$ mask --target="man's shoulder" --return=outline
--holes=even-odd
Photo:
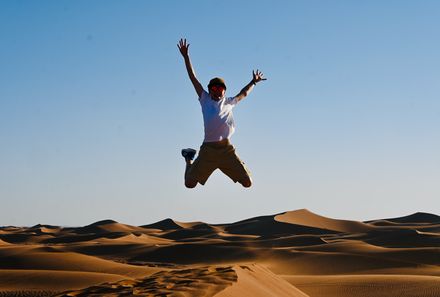
[[[235,105],[238,103],[238,99],[235,95],[234,97],[226,97],[225,100],[228,104]]]
[[[209,93],[204,89],[203,89],[198,99],[200,100],[198,101],[200,101],[207,98],[209,95]]]

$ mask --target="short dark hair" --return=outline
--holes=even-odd
[[[226,91],[226,85],[224,79],[223,79],[219,77],[214,77],[216,78],[211,79],[208,85],[208,89],[209,89],[213,86],[217,85],[219,86],[223,86],[225,89]]]

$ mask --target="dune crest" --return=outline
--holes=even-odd
[[[440,216],[433,214],[421,212],[416,212],[416,213],[406,216],[395,218],[386,219],[386,221],[392,222],[395,223],[414,223],[416,224],[421,223],[436,224],[440,224]]]
[[[11,245],[9,243],[4,241],[0,239],[0,245]]]
[[[86,226],[79,228],[74,228],[70,231],[80,234],[88,234],[93,233],[91,234],[106,233],[113,233],[120,232],[118,233],[136,232],[140,232],[144,231],[142,227],[138,227],[124,224],[117,222],[113,220],[102,220]]]
[[[156,229],[164,231],[175,230],[181,229],[184,228],[180,224],[173,220],[169,218],[163,220],[152,224],[140,226],[143,228]]]
[[[355,233],[360,233],[368,231],[373,229],[373,227],[361,222],[345,220],[333,219],[318,215],[313,213],[306,209],[299,210],[291,211],[275,216],[275,220],[281,222],[305,226],[329,230],[340,232]]]

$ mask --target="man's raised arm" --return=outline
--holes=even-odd
[[[179,42],[178,46],[179,50],[182,55],[184,59],[187,71],[190,79],[195,89],[198,96],[200,97],[203,91],[203,87],[202,86],[198,80],[195,75],[195,73],[190,60],[188,50],[190,44],[188,42],[188,45],[186,39],[181,39]]]
[[[239,101],[243,99],[252,91],[254,86],[259,82],[267,79],[265,78],[263,78],[263,73],[257,69],[256,71],[253,71],[253,79],[234,97],[238,99],[238,101]]]

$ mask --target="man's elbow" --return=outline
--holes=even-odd
[[[249,92],[247,91],[243,91],[237,96],[241,99],[242,99],[248,96]]]

